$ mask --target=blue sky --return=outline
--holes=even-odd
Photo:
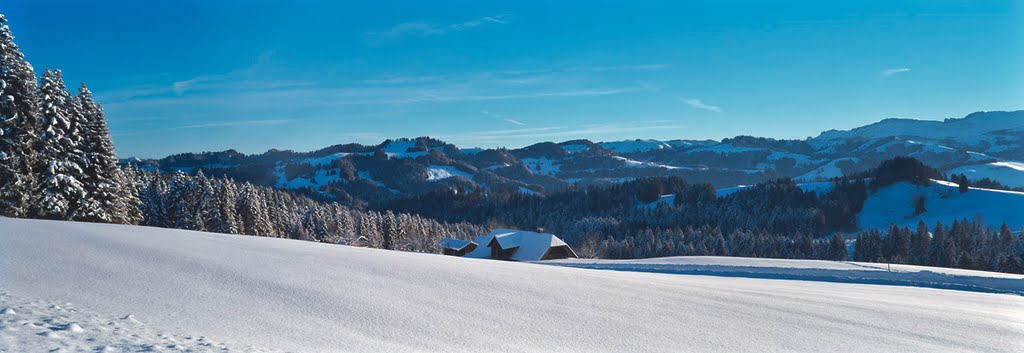
[[[979,110],[1016,110],[1024,107],[1024,3],[1013,1],[576,1],[191,1],[54,1],[12,0],[2,7],[20,45],[39,73],[45,68],[62,68],[69,82],[87,81],[106,108],[119,155],[157,157],[177,152],[234,149],[249,153],[278,149],[309,150],[343,142],[378,143],[386,138],[430,135],[462,146],[517,147],[544,140],[717,139],[744,134],[780,138],[804,138],[832,128],[847,129],[891,117],[938,119],[960,117]]]

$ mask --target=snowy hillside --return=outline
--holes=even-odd
[[[929,186],[921,186],[903,182],[885,187],[870,195],[864,205],[863,211],[858,215],[858,224],[862,229],[873,228],[883,229],[892,224],[914,228],[921,219],[932,228],[938,220],[948,227],[954,220],[983,218],[988,225],[997,227],[1005,221],[1015,232],[1024,226],[1024,193],[974,188],[961,195],[956,184],[942,181],[933,181]],[[927,212],[920,215],[914,215],[915,210],[913,200],[915,195],[925,195]]]
[[[355,351],[398,352],[443,351],[566,352],[790,351],[907,352],[956,351],[1022,352],[1024,296],[926,288],[789,280],[592,270],[387,251],[297,241],[125,226],[45,221],[0,219],[0,351],[19,352],[54,351]]]
[[[976,165],[968,165],[952,169],[948,173],[955,174],[965,174],[969,178],[973,180],[978,180],[984,178],[988,178],[999,182],[1007,186],[1024,188],[1024,163],[1000,161]]]

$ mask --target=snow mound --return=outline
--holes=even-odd
[[[227,235],[143,227],[0,218],[0,307],[13,309],[18,315],[0,315],[0,351],[16,352],[59,351],[233,351],[484,352],[634,352],[757,352],[888,351],[911,352],[960,351],[1023,352],[1022,296],[924,288],[795,280],[594,270],[350,247],[293,240]],[[74,322],[85,328],[80,334],[52,328]],[[130,313],[145,324],[122,320]],[[57,302],[66,310],[46,309]],[[38,334],[52,333],[60,338],[48,339]]]

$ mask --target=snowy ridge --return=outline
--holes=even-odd
[[[402,352],[506,351],[511,352],[626,352],[642,346],[646,352],[885,351],[916,352],[953,351],[1018,352],[1024,350],[1024,341],[1016,339],[1024,329],[1019,314],[1024,308],[1022,296],[910,287],[751,278],[592,270],[368,249],[280,239],[224,235],[142,227],[29,220],[0,219],[0,248],[0,288],[15,299],[3,301],[15,310],[28,301],[87,309],[101,320],[115,320],[130,314],[149,328],[121,325],[124,332],[151,351],[170,350],[157,332],[188,347],[186,336],[215,338],[215,346],[194,351],[235,350]],[[37,335],[51,328],[22,329],[21,322],[41,322],[46,313],[2,323],[0,344],[27,344],[14,351],[45,351],[61,347],[83,347],[96,332],[89,320],[72,317],[84,330],[85,335],[64,335],[55,341]],[[87,346],[91,351],[111,340]],[[115,351],[137,350],[133,344]]]
[[[1004,293],[1024,295],[1024,275],[1020,275],[970,270],[937,268],[911,265],[805,260],[764,259],[693,256],[632,260],[569,259],[549,261],[544,264],[583,268],[608,270],[753,278],[776,279],[793,279],[811,281],[908,286],[949,289],[990,293]]]

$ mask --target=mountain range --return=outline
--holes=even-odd
[[[1024,111],[976,112],[962,118],[937,121],[906,119],[888,119],[850,130],[830,130],[802,141],[745,136],[715,140],[634,140],[603,142],[576,140],[560,142],[542,142],[516,149],[463,148],[429,137],[387,140],[378,145],[340,144],[309,152],[270,150],[261,154],[248,155],[232,150],[219,152],[185,153],[158,159],[124,159],[149,170],[194,172],[201,169],[206,175],[225,176],[259,185],[302,191],[318,197],[346,202],[384,203],[390,200],[421,195],[442,188],[544,195],[576,187],[608,185],[643,177],[679,176],[692,183],[709,183],[719,188],[747,185],[779,178],[790,178],[802,182],[822,181],[872,168],[882,161],[898,156],[914,157],[942,172],[964,174],[973,180],[987,178],[1012,188],[1024,188]]]

